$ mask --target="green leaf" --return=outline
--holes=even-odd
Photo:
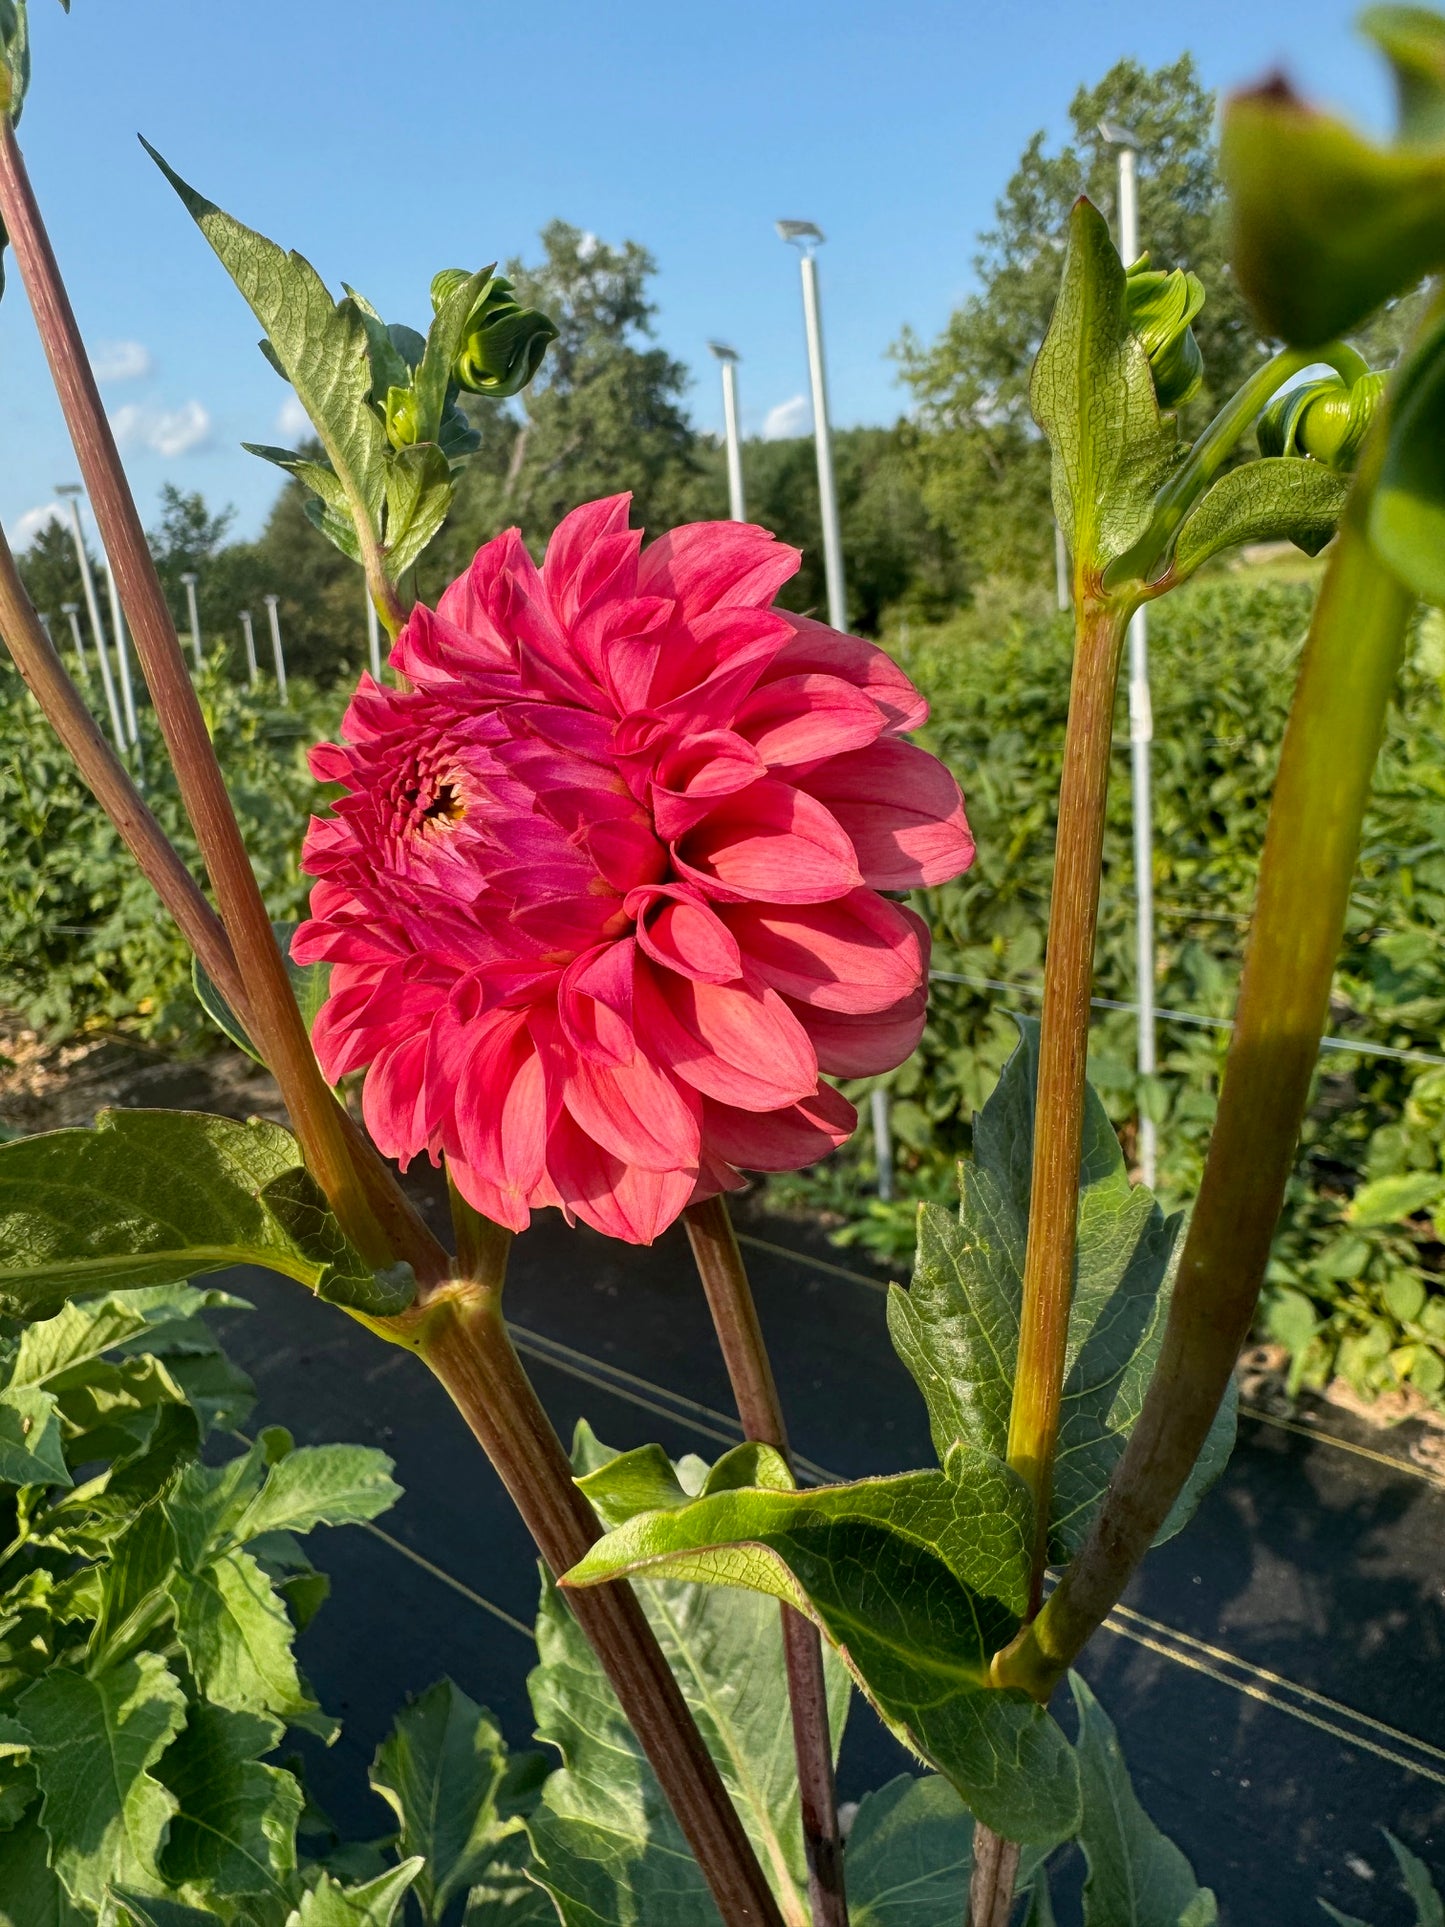
[[[303,1688],[292,1651],[295,1629],[273,1584],[250,1553],[237,1549],[222,1553],[196,1572],[173,1571],[168,1590],[175,1612],[177,1633],[200,1692],[218,1706],[293,1720],[314,1710],[316,1704]]]
[[[1051,1845],[1070,1835],[1078,1818],[1078,1781],[1072,1754],[1057,1725],[1025,1694],[988,1685],[989,1658],[1015,1633],[1027,1597],[1031,1512],[1026,1487],[999,1461],[961,1444],[949,1454],[947,1469],[798,1492],[744,1488],[716,1490],[679,1509],[644,1513],[608,1533],[564,1579],[570,1585],[655,1576],[752,1590],[780,1598],[816,1620],[892,1732],[951,1780],[975,1815],[1009,1838]],[[581,1482],[588,1493],[606,1489],[606,1468]]]
[[[973,1820],[953,1786],[943,1776],[914,1777],[903,1775],[862,1799],[850,1830],[845,1856],[851,1927],[937,1927],[940,1922],[965,1920],[972,1866]]]
[[[1415,593],[1438,606],[1445,606],[1445,389],[1445,320],[1443,316],[1413,351],[1398,376],[1390,404],[1389,432],[1383,469],[1370,501],[1370,540],[1384,561]],[[1442,187],[1440,222],[1445,226],[1445,191]]]
[[[1445,1927],[1445,1907],[1424,1862],[1414,1854],[1395,1836],[1386,1829],[1385,1836],[1398,1865],[1404,1884],[1416,1910],[1416,1927]]]
[[[1438,1172],[1414,1172],[1393,1173],[1362,1184],[1354,1193],[1344,1215],[1350,1224],[1363,1229],[1395,1224],[1412,1216],[1438,1201],[1445,1190],[1445,1181]]]
[[[414,563],[444,523],[455,495],[455,484],[447,457],[436,443],[430,441],[402,449],[392,458],[387,475],[385,527],[388,571],[397,579]]]
[[[19,1823],[0,1832],[0,1927],[91,1927],[95,1914],[76,1910],[49,1861],[49,1841],[40,1824],[37,1811],[32,1811]]]
[[[1033,370],[1030,394],[1034,416],[1052,444],[1053,506],[1071,553],[1086,566],[1099,569],[1129,550],[1149,524],[1155,493],[1179,454],[1175,417],[1161,414],[1147,352],[1129,325],[1125,273],[1100,212],[1082,198],[1073,208],[1060,295]]]
[[[0,112],[6,115],[13,127],[19,123],[30,80],[31,58],[28,28],[28,0],[0,0]],[[61,0],[67,11],[70,0]]]
[[[1206,493],[1181,526],[1174,551],[1174,570],[1184,579],[1214,555],[1239,544],[1287,539],[1312,556],[1333,536],[1351,483],[1348,475],[1336,473],[1319,462],[1297,457],[1271,457],[1252,461],[1223,475]]]
[[[319,1011],[328,996],[331,966],[324,963],[300,965],[290,956],[291,942],[300,924],[297,920],[273,921],[272,928],[286,963],[288,975],[309,1036]],[[193,989],[206,1014],[235,1045],[258,1063],[263,1062],[240,1021],[197,959],[193,959],[191,968]]]
[[[325,1873],[316,1887],[304,1896],[299,1907],[288,1919],[287,1927],[392,1927],[397,1911],[422,1868],[420,1858],[410,1859],[363,1886],[345,1888]]]
[[[1029,1909],[1025,1918],[1024,1927],[1056,1927],[1056,1917],[1053,1909],[1050,1889],[1047,1873],[1041,1868],[1035,1878],[1030,1897]]]
[[[305,1797],[291,1773],[262,1763],[262,1756],[274,1750],[283,1733],[279,1721],[199,1703],[190,1706],[185,1728],[161,1760],[158,1776],[179,1802],[159,1864],[166,1886],[195,1902],[257,1896],[270,1903],[261,1910],[267,1924],[285,1919],[296,1865],[296,1832]]]
[[[1084,1890],[1084,1927],[1212,1927],[1218,1914],[1212,1893],[1199,1887],[1185,1855],[1158,1831],[1136,1799],[1114,1727],[1082,1677],[1071,1673],[1070,1684],[1080,1721],[1077,1748],[1083,1795],[1083,1818],[1078,1839],[1089,1867]]]
[[[108,1883],[146,1888],[158,1883],[156,1858],[178,1803],[149,1771],[184,1722],[186,1706],[183,1690],[158,1653],[143,1652],[95,1678],[56,1667],[24,1691],[15,1714],[31,1738],[36,1775],[43,1794],[42,1823],[51,1840],[52,1863],[74,1902],[99,1909]]]
[[[512,1843],[516,1859],[504,1846],[483,1878],[470,1892],[461,1927],[554,1927],[563,1917],[551,1896],[527,1876],[522,1867],[530,1861],[530,1851],[524,1840],[519,1848]]]
[[[237,1539],[249,1540],[266,1533],[285,1531],[304,1534],[317,1525],[339,1526],[372,1520],[395,1504],[402,1490],[392,1477],[393,1462],[385,1453],[370,1447],[336,1444],[293,1449],[270,1467],[264,1484],[233,1526]]]
[[[564,1766],[550,1775],[528,1826],[535,1854],[532,1876],[549,1890],[568,1926],[666,1921],[670,1927],[717,1927],[717,1911],[662,1792],[572,1614],[548,1583],[537,1620],[540,1664],[528,1679],[539,1737],[561,1751]],[[788,1927],[807,1927],[806,1876],[779,1613],[771,1598],[738,1596],[666,1579],[642,1589],[640,1600],[770,1880]],[[612,1517],[627,1511],[626,1493],[638,1494],[638,1459],[662,1455],[612,1455],[581,1427],[575,1459],[591,1467],[590,1480],[601,1481],[607,1465],[619,1467]],[[833,1746],[841,1742],[850,1691],[846,1671],[826,1647],[824,1655]],[[687,1457],[665,1479],[690,1494],[702,1491],[710,1475],[702,1461]]]
[[[372,1787],[395,1811],[400,1826],[399,1853],[420,1856],[425,1862],[412,1891],[428,1927],[439,1927],[452,1896],[478,1880],[503,1837],[520,1829],[520,1819],[505,1819],[497,1806],[507,1765],[505,1743],[494,1720],[448,1679],[436,1684],[400,1712],[388,1737],[379,1747],[370,1774]]]
[[[335,302],[310,263],[294,251],[289,253],[220,210],[184,182],[148,143],[143,142],[205,235],[265,331],[275,363],[291,383],[325,449],[357,529],[379,539],[388,468],[385,431],[371,405],[372,369],[364,320],[352,299]]]
[[[401,1309],[415,1289],[404,1266],[375,1275],[347,1243],[303,1166],[295,1139],[281,1127],[255,1118],[246,1123],[186,1112],[131,1110],[101,1113],[94,1129],[57,1131],[0,1145],[0,1308],[27,1319],[49,1318],[72,1296],[114,1288],[164,1285],[236,1264],[255,1263],[297,1279],[333,1301],[370,1311]]]
[[[109,1890],[111,1899],[122,1909],[121,1918],[130,1927],[210,1927],[216,1917],[214,1913],[201,1910],[170,1899],[139,1895],[127,1889],[113,1888]]]
[[[1342,121],[1309,108],[1279,79],[1231,100],[1224,117],[1220,164],[1230,194],[1233,262],[1240,284],[1269,333],[1301,347],[1318,346],[1355,328],[1392,296],[1411,288],[1445,262],[1445,140],[1438,72],[1445,23],[1421,10],[1375,8],[1361,22],[1393,59],[1405,102],[1404,139],[1389,147],[1367,140]],[[1387,25],[1408,18],[1422,37],[1409,48]],[[1428,43],[1437,66],[1433,84],[1425,80],[1428,64],[1417,58]]]
[[[924,1395],[936,1450],[943,1462],[959,1442],[998,1460],[1006,1456],[1026,1244],[1039,1033],[1036,1020],[1018,1019],[1022,1039],[974,1126],[974,1155],[960,1167],[961,1205],[956,1218],[932,1204],[921,1208],[917,1262],[911,1287],[890,1291],[889,1326],[895,1347]],[[1061,1563],[1077,1550],[1138,1415],[1164,1332],[1180,1219],[1164,1217],[1144,1186],[1131,1186],[1118,1140],[1095,1093],[1088,1091],[1084,1118],[1075,1295],[1071,1309],[1059,1444],[1051,1495],[1049,1559]],[[1160,1536],[1168,1537],[1183,1525],[1226,1460],[1233,1441],[1235,1396],[1230,1392],[1202,1457]]]
[[[442,419],[453,384],[453,368],[464,341],[472,311],[493,278],[494,264],[458,281],[438,306],[427,334],[423,355],[412,380],[423,430],[420,440],[439,442]]]
[[[10,1387],[31,1386],[59,1392],[89,1379],[91,1366],[106,1353],[143,1339],[148,1349],[164,1346],[204,1310],[247,1308],[245,1301],[219,1289],[196,1289],[183,1285],[163,1285],[65,1304],[55,1316],[25,1326],[7,1382]]]
[[[65,1463],[56,1399],[52,1392],[12,1386],[0,1391],[0,1482],[21,1486],[36,1484],[69,1486],[73,1481]]]
[[[176,1535],[162,1503],[155,1501],[143,1507],[115,1541],[98,1573],[99,1599],[88,1648],[88,1664],[91,1672],[115,1663],[148,1636],[169,1614],[178,1548]]]

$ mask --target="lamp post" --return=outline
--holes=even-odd
[[[782,240],[799,247],[819,489],[829,621],[834,628],[846,631],[847,619],[841,540],[832,457],[817,277],[816,249],[826,238],[813,222],[780,219],[775,226]]]
[[[81,525],[79,502],[82,491],[79,484],[57,485],[56,494],[67,503],[83,595],[101,676],[113,740],[118,754],[125,755],[126,738],[116,694],[105,634]]]
[[[273,593],[265,595],[263,599],[267,609],[273,652],[273,659],[280,700],[283,706],[288,705],[287,680],[278,613],[279,596]]]
[[[186,591],[187,610],[194,662],[197,669],[203,668],[203,652],[196,591],[198,580],[196,572],[183,572],[179,578]]]
[[[736,391],[736,367],[739,357],[736,351],[723,343],[711,341],[708,346],[721,365],[730,519],[739,522],[746,521]]]
[[[238,614],[243,633],[248,675],[248,686],[254,690],[258,679],[258,666],[257,662],[251,612],[246,609]]]
[[[374,681],[380,684],[382,672],[382,663],[380,639],[380,625],[377,611],[369,590],[366,590],[369,659],[370,671]]]
[[[1136,968],[1138,1008],[1137,1059],[1139,1074],[1152,1077],[1157,1067],[1155,1003],[1156,949],[1154,923],[1151,743],[1153,732],[1149,675],[1147,618],[1143,607],[1134,613],[1129,628],[1129,703],[1136,910]],[[1118,153],[1117,245],[1126,268],[1139,256],[1136,161],[1139,139],[1125,127],[1101,122],[1098,132]],[[1152,1188],[1157,1175],[1157,1134],[1153,1119],[1141,1113],[1139,1120],[1139,1164],[1142,1181]]]
[[[89,690],[91,684],[90,672],[82,633],[78,618],[79,605],[73,602],[66,602],[61,604],[61,613],[67,617],[83,685]]]
[[[107,557],[106,568],[109,599],[117,660],[119,668],[122,702],[127,738],[131,745],[138,749],[139,741],[137,718],[125,625],[114,570]]]

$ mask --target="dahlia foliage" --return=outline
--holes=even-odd
[[[623,495],[579,507],[557,529],[539,570],[514,529],[488,543],[433,610],[416,608],[390,658],[411,688],[397,693],[363,677],[343,724],[346,742],[313,752],[317,778],[344,786],[332,818],[312,820],[303,861],[317,881],[293,955],[334,966],[314,1042],[330,1079],[368,1066],[363,1102],[368,1129],[389,1156],[445,1155],[457,1188],[482,1213],[517,1230],[547,1204],[627,1241],[649,1242],[692,1201],[740,1185],[739,1171],[800,1168],[841,1143],[857,1122],[852,1105],[822,1077],[883,1073],[913,1051],[924,1023],[928,932],[920,917],[881,894],[944,881],[967,868],[973,849],[957,784],[940,762],[903,738],[927,713],[917,689],[877,646],[770,606],[800,557],[760,528],[723,522],[683,526],[644,548]]]

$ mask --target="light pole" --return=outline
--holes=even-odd
[[[185,587],[190,634],[195,665],[198,670],[203,667],[203,652],[196,593],[198,578],[196,572],[183,572],[179,579]]]
[[[254,690],[258,679],[258,667],[256,655],[251,612],[243,609],[239,616],[244,641],[248,674],[248,686]]]
[[[138,748],[139,743],[138,726],[125,625],[114,570],[107,557],[106,566],[109,599],[117,660],[120,672],[121,691],[127,738],[132,746]]]
[[[116,694],[107,644],[81,526],[79,503],[81,488],[76,484],[57,485],[56,494],[67,502],[83,594],[100,672],[113,741],[119,754],[125,755],[126,738]]]
[[[366,600],[370,672],[375,682],[380,683],[382,672],[379,617],[369,590],[366,590]]]
[[[263,599],[267,608],[273,652],[273,659],[280,700],[283,706],[288,705],[287,680],[278,613],[279,596],[273,593],[265,595]]]
[[[841,540],[832,457],[817,277],[816,249],[826,238],[813,222],[780,219],[775,225],[781,239],[799,248],[817,463],[829,621],[835,629],[847,630],[847,614]]]
[[[736,367],[739,357],[735,349],[716,341],[710,341],[708,346],[721,365],[730,519],[739,522],[746,521],[738,419],[736,383]]]
[[[1138,1004],[1137,1059],[1140,1076],[1153,1076],[1157,1066],[1155,1000],[1157,962],[1154,924],[1151,742],[1153,733],[1149,672],[1147,619],[1143,607],[1134,613],[1129,628],[1129,703],[1136,910],[1136,971]],[[1098,132],[1118,153],[1117,242],[1126,269],[1139,256],[1136,163],[1139,140],[1128,128],[1102,122]],[[1139,1164],[1142,1181],[1152,1189],[1157,1175],[1157,1135],[1154,1120],[1141,1112],[1139,1123]]]
[[[88,689],[91,684],[90,672],[83,637],[78,618],[79,605],[73,602],[66,602],[61,605],[61,612],[68,620],[83,684]]]

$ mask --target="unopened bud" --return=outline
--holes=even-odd
[[[420,425],[416,395],[410,387],[390,386],[387,392],[384,410],[385,427],[388,439],[393,447],[400,450],[414,445],[418,441]]]
[[[484,285],[465,327],[460,348],[453,365],[453,378],[463,390],[497,399],[515,395],[533,379],[557,330],[551,320],[539,311],[522,307],[516,300],[509,278],[496,274]],[[442,270],[431,283],[432,302],[436,310],[470,278],[463,269]]]
[[[1256,437],[1262,454],[1269,456],[1309,456],[1336,472],[1347,473],[1354,469],[1368,429],[1384,394],[1387,376],[1380,372],[1369,372],[1349,384],[1337,373],[1333,373],[1299,384],[1277,396],[1260,417]]]
[[[1129,325],[1148,355],[1159,403],[1168,410],[1181,406],[1196,393],[1203,380],[1203,358],[1191,326],[1207,299],[1203,285],[1195,274],[1179,269],[1168,272],[1149,270],[1147,253],[1127,271],[1126,294]]]

